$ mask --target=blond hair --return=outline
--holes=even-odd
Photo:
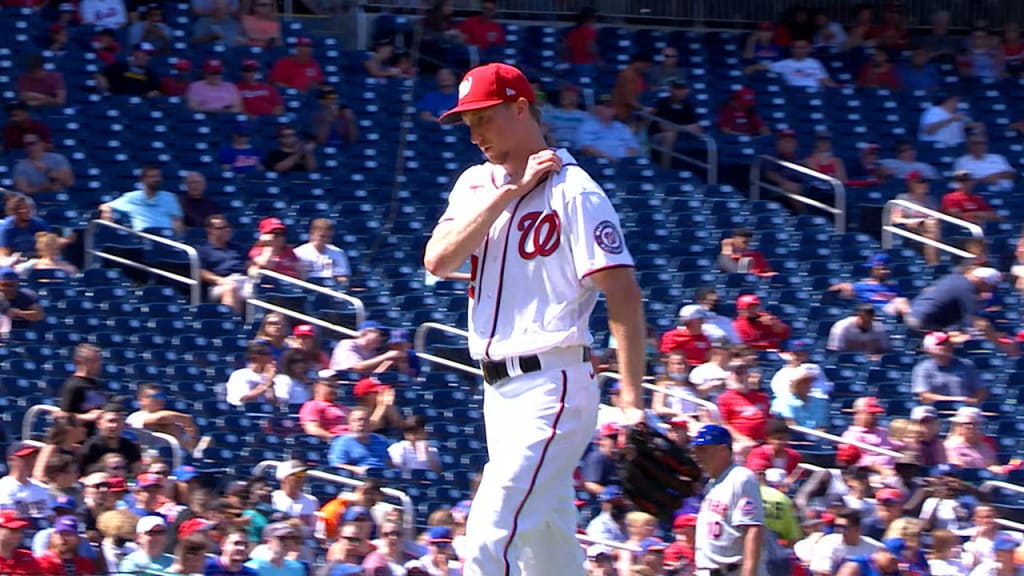
[[[131,540],[135,538],[136,534],[136,527],[138,520],[138,516],[126,510],[113,510],[102,513],[96,520],[96,525],[101,534],[105,537],[119,538],[127,540]]]
[[[929,555],[929,559],[937,559],[942,558],[943,554],[954,548],[960,541],[959,537],[949,530],[943,529],[939,529],[932,532],[932,550]]]
[[[884,539],[895,538],[900,538],[908,543],[912,543],[916,545],[920,542],[922,523],[918,518],[901,517],[894,520],[885,532]]]
[[[625,517],[626,526],[657,524],[657,519],[653,516],[645,512],[637,511],[631,511]]]
[[[912,422],[908,419],[902,418],[895,418],[890,421],[889,424],[888,434],[890,439],[892,439],[903,442],[907,442],[910,435]]]

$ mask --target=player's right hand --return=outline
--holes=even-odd
[[[561,159],[554,150],[543,150],[530,156],[522,178],[516,187],[519,195],[525,195],[534,189],[551,174],[560,171],[561,167]]]

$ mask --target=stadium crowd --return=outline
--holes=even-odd
[[[688,286],[695,298],[679,304],[678,327],[650,337],[650,370],[661,390],[652,395],[648,419],[683,447],[701,424],[717,420],[732,433],[734,459],[758,474],[770,538],[764,552],[771,574],[1006,576],[1024,571],[1024,535],[999,523],[1004,513],[979,480],[1014,477],[1021,460],[1004,457],[986,425],[988,391],[974,363],[959,351],[970,342],[989,341],[993,352],[1016,357],[1021,339],[992,313],[1005,277],[1024,287],[1024,263],[1001,273],[982,240],[963,245],[972,255],[920,293],[905,293],[890,277],[890,255],[871,254],[864,278],[848,278],[827,288],[850,312],[828,329],[826,350],[819,350],[753,293],[724,304],[713,286]],[[416,379],[423,370],[406,331],[368,320],[330,349],[316,327],[266,312],[219,392],[227,407],[242,415],[254,404],[269,404],[295,426],[287,433],[318,438],[323,449],[317,460],[282,459],[270,477],[226,477],[205,457],[216,441],[195,416],[172,408],[174,400],[160,381],[138,385],[133,399],[105,386],[102,348],[79,343],[44,442],[8,441],[6,475],[0,479],[0,574],[179,574],[285,576],[368,574],[373,576],[460,575],[459,551],[472,494],[422,518],[383,500],[393,473],[434,477],[444,471],[443,454],[429,436],[435,422],[400,405],[401,391],[383,381],[388,373]],[[774,141],[776,156],[838,179],[852,188],[897,183],[902,198],[982,225],[1003,218],[975,188],[1014,193],[1017,171],[1005,157],[988,152],[987,127],[964,114],[957,96],[943,93],[921,114],[917,136],[894,143],[891,159],[878,157],[890,144],[867,143],[855,159],[835,154],[830,133],[801,134],[766,121],[757,111],[758,94],[746,85],[732,93],[711,118],[697,110],[678,46],[666,45],[657,54],[637,53],[618,71],[597,49],[597,13],[585,8],[565,35],[560,55],[570,78],[616,75],[608,91],[565,82],[542,108],[550,142],[614,164],[649,153],[661,168],[673,169],[692,134],[711,132]],[[33,9],[47,22],[38,47],[58,60],[81,56],[68,42],[69,31],[89,30],[91,58],[104,65],[91,84],[96,93],[159,99],[176,96],[192,112],[246,116],[234,126],[213,162],[240,180],[256,172],[316,172],[327,148],[355,147],[362,124],[321,70],[313,38],[300,35],[263,78],[260,62],[246,59],[234,71],[214,56],[198,64],[173,56],[175,32],[157,4],[104,0],[38,5],[32,0],[9,0],[2,10]],[[896,4],[878,13],[864,6],[847,25],[797,6],[778,23],[760,23],[738,54],[744,76],[775,74],[793,89],[832,90],[840,87],[812,51],[833,48],[859,61],[856,87],[938,91],[940,63],[953,63],[963,79],[1020,77],[1024,51],[1017,26],[1005,24],[1002,40],[983,22],[963,38],[950,34],[948,13],[937,12],[927,33],[912,36]],[[238,314],[253,295],[261,269],[347,288],[355,273],[345,250],[333,243],[336,222],[322,216],[309,220],[308,241],[293,247],[285,221],[268,213],[240,236],[256,238],[249,248],[233,239],[233,224],[199,170],[180,174],[180,193],[168,191],[161,166],[138,166],[139,187],[95,206],[96,217],[191,240],[198,252],[205,298]],[[3,129],[3,153],[13,165],[0,235],[0,335],[29,327],[60,311],[44,309],[28,281],[41,270],[82,273],[62,252],[80,239],[41,218],[36,206],[75,191],[77,169],[33,111],[66,105],[71,86],[36,54],[26,58]],[[580,463],[577,488],[590,575],[692,576],[698,497],[687,502],[669,526],[631,507],[617,480],[622,417],[613,380],[607,386],[593,445]],[[411,54],[400,37],[377,37],[364,62],[364,74],[385,81],[432,77],[434,86],[417,101],[416,121],[430,126],[457,101],[457,72],[506,43],[496,1],[482,0],[480,13],[459,21],[450,1],[437,0],[422,14],[419,51]],[[876,396],[853,397],[837,421],[834,385],[815,358],[846,353],[878,361],[893,348],[886,318],[910,326],[922,352],[907,386],[915,401],[896,418]],[[271,48],[286,44],[281,19],[271,1],[192,0],[190,43]],[[722,240],[710,273],[748,273],[769,281],[786,270],[755,249],[758,231],[739,227]],[[278,122],[275,142],[254,140],[262,121],[284,114],[283,91],[306,95],[315,111],[308,127]],[[935,199],[929,188],[946,188],[944,171],[916,159],[917,142],[967,147],[951,168],[948,192]],[[361,479],[361,485],[318,500],[305,483],[314,468]],[[931,215],[903,208],[892,222],[940,241],[942,228]],[[141,444],[146,432],[170,435],[187,453],[180,467]],[[767,171],[766,180],[789,193],[813,192],[792,170]],[[842,434],[823,456],[820,441],[805,430]],[[614,354],[594,355],[595,368],[614,372]],[[154,55],[171,55],[173,65],[159,71],[150,64]],[[939,251],[925,246],[921,255],[931,266],[941,263]],[[766,354],[782,359],[775,371],[764,370]],[[814,143],[802,158],[798,145],[810,135]],[[1024,262],[1024,234],[1015,255]]]

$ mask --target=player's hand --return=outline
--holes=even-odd
[[[554,150],[543,150],[530,156],[522,178],[516,186],[518,192],[520,196],[528,193],[538,186],[546,177],[552,173],[557,173],[561,168],[561,160]]]

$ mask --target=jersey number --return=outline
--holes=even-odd
[[[519,255],[526,260],[531,260],[539,256],[546,257],[554,253],[560,245],[560,218],[556,212],[544,213],[535,211],[524,214],[517,223],[517,228],[521,233],[518,247]]]

